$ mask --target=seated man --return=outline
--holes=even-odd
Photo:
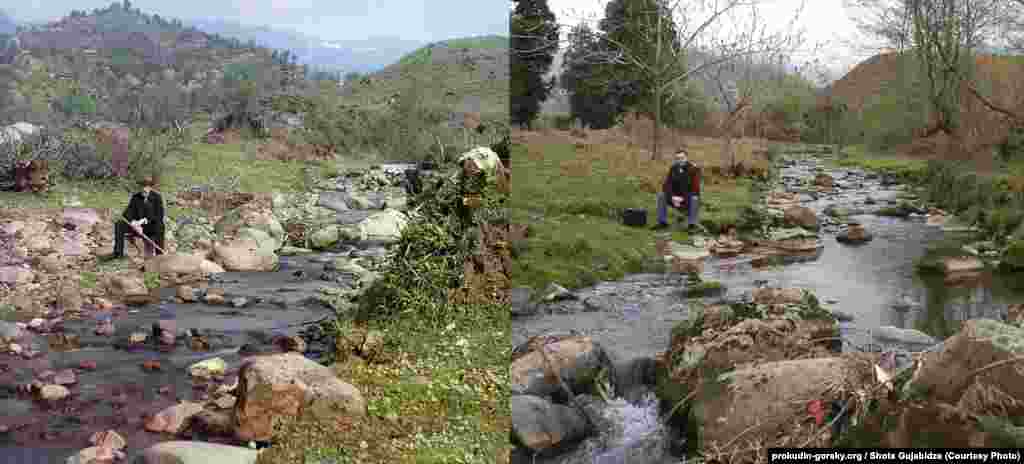
[[[135,193],[131,198],[129,204],[122,217],[115,219],[114,253],[101,259],[108,260],[125,258],[124,249],[126,234],[132,234],[133,238],[143,234],[155,243],[158,248],[154,247],[149,241],[145,240],[144,255],[148,257],[163,253],[164,243],[164,207],[160,194],[154,190],[155,180],[147,175],[140,183],[143,191]],[[125,219],[132,222],[126,224]]]
[[[688,227],[692,231],[697,229],[697,209],[699,198],[700,177],[699,168],[688,160],[688,152],[684,149],[680,149],[677,153],[663,184],[663,190],[657,195],[657,222],[652,228],[656,230],[668,228],[668,208],[670,200],[673,208],[681,211],[686,206]]]

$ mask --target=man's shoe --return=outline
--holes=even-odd
[[[651,227],[652,230],[662,230],[666,229],[670,226],[669,225],[665,223],[658,223]]]

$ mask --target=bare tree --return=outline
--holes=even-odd
[[[802,34],[794,30],[795,22],[802,10],[802,6],[787,25],[776,30],[769,30],[768,25],[759,14],[760,0],[652,0],[653,10],[641,17],[641,24],[633,25],[641,37],[628,43],[603,36],[611,45],[584,58],[599,63],[626,66],[636,71],[650,92],[654,131],[652,143],[652,159],[658,159],[660,152],[661,109],[667,93],[669,97],[688,80],[745,57],[766,56],[795,48],[802,43]],[[667,40],[661,32],[667,28],[663,21],[673,21],[679,40]],[[639,49],[654,44],[654,53],[649,53],[649,49]],[[699,58],[695,51],[700,51],[704,59]]]
[[[935,120],[925,132],[926,136],[941,132],[951,136],[956,134],[961,103],[960,96],[963,88],[990,109],[1018,121],[1024,121],[1022,117],[1011,109],[1001,106],[982,92],[974,75],[975,54],[982,48],[1002,43],[1013,45],[1014,37],[1019,38],[1020,27],[1024,25],[1022,13],[1024,0],[845,0],[845,5],[857,12],[853,17],[861,31],[900,52],[912,52],[922,69],[928,91],[927,96],[935,114]]]

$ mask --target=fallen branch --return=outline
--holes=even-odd
[[[966,378],[969,380],[979,374],[986,371],[1003,365],[1008,364],[1019,361],[1024,361],[1024,356],[1017,356],[1012,358],[1011,358],[993,362],[987,365],[977,369],[968,374]]]

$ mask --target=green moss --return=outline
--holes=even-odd
[[[14,322],[18,320],[17,315],[17,311],[15,306],[11,304],[0,304],[0,321]]]
[[[994,344],[1011,353],[1024,353],[1024,330],[992,319],[975,319],[972,323],[979,336],[986,339],[992,340]]]
[[[993,441],[995,447],[1004,448],[1020,448],[1024,447],[1024,427],[1016,425],[1009,419],[1005,417],[1000,417],[986,416],[978,418],[978,424],[980,429],[989,434],[989,439]]]
[[[1002,262],[1008,267],[1013,270],[1019,270],[1024,269],[1024,240],[1012,240],[1004,251],[1003,253]]]
[[[81,288],[86,289],[91,289],[95,288],[98,282],[98,276],[95,272],[83,271],[80,275],[80,284]]]
[[[144,272],[144,283],[147,289],[151,290],[160,287],[160,277],[159,273],[155,272]]]
[[[882,208],[875,213],[876,215],[886,217],[896,217],[905,218],[910,215],[912,210],[908,205],[902,204],[897,206],[891,206]]]
[[[724,288],[720,282],[716,281],[702,281],[692,285],[688,286],[685,291],[685,295],[690,298],[702,297],[715,295],[721,292]]]

